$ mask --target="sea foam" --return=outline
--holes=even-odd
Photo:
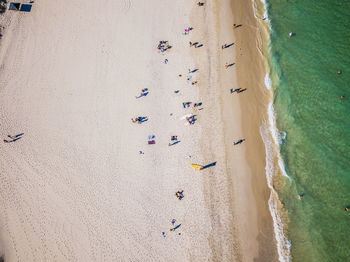
[[[266,73],[264,80],[265,85],[268,90],[271,90],[272,84],[271,77],[270,79],[269,73]]]
[[[277,244],[277,248],[278,256],[280,262],[290,262],[291,259],[290,254],[290,249],[291,245],[287,238],[284,234],[284,226],[278,206],[278,195],[273,186],[273,178],[275,171],[274,159],[275,157],[275,145],[271,137],[270,128],[266,122],[261,128],[261,134],[263,141],[265,145],[266,153],[266,165],[265,170],[266,172],[267,184],[270,190],[270,195],[268,203],[271,216],[272,216],[273,222],[274,233]]]
[[[284,225],[278,205],[279,202],[278,195],[273,186],[273,180],[274,174],[278,171],[284,176],[290,179],[285,169],[285,166],[282,158],[280,154],[280,144],[284,141],[277,127],[274,107],[272,102],[270,102],[267,109],[268,119],[263,124],[260,131],[266,150],[266,165],[265,169],[266,173],[267,183],[270,190],[270,197],[268,202],[269,208],[273,221],[274,233],[277,244],[277,249],[279,262],[291,262],[291,257],[290,252],[291,244],[284,233]],[[267,4],[265,0],[260,0],[263,5],[264,10],[263,19],[259,18],[257,7],[255,0],[252,0],[254,12],[254,16],[259,20],[267,21],[270,32],[271,32],[271,26],[268,14]],[[266,61],[267,73],[264,79],[264,84],[268,91],[273,92],[272,87],[272,81],[270,75],[270,71],[268,67],[268,63]],[[277,161],[277,167],[275,164]]]

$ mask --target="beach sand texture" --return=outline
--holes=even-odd
[[[201,9],[188,1],[123,0],[77,1],[35,1],[31,13],[7,12],[1,19],[6,31],[0,45],[1,76],[0,81],[0,139],[24,132],[21,139],[13,143],[1,143],[0,155],[0,240],[6,261],[268,261],[261,258],[274,257],[270,217],[268,217],[266,183],[263,170],[258,185],[253,186],[253,174],[244,145],[232,154],[232,141],[243,134],[238,96],[230,103],[220,90],[223,85],[220,71],[221,61],[212,47],[219,42],[220,33],[210,35],[214,28],[201,23],[218,20],[217,13],[231,6],[228,0],[219,4],[209,3]],[[199,81],[198,87],[188,85],[186,79],[188,68],[201,68],[192,78]],[[184,109],[182,105],[184,101],[203,102],[203,110]],[[174,47],[162,54],[157,50],[158,40],[167,40]],[[216,166],[198,172],[190,167],[190,163],[207,164],[217,162]],[[199,117],[195,125],[186,125],[181,118],[191,112]],[[201,49],[189,48],[188,42],[195,36],[205,44]],[[148,116],[149,120],[141,125],[132,123],[130,119],[137,116]],[[233,136],[227,135],[225,123],[234,116]],[[169,148],[170,135],[177,135],[181,142]],[[236,114],[223,115],[223,106],[231,105]],[[149,96],[135,99],[142,88],[149,88]],[[182,226],[174,232],[169,231],[172,219]],[[180,201],[175,197],[175,191],[184,189],[185,198]],[[156,145],[147,145],[148,135],[155,135]],[[196,27],[189,35],[183,35],[183,29],[189,26]],[[263,167],[264,157],[263,153],[255,155]],[[260,232],[265,232],[268,240],[260,241]],[[232,165],[231,154],[239,164]],[[269,251],[268,255],[260,253],[267,247]],[[256,131],[251,137],[260,136]],[[227,97],[229,88],[224,88]],[[168,65],[162,62],[168,58]],[[238,81],[233,73],[233,81]]]

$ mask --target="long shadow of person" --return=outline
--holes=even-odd
[[[216,166],[216,163],[218,162],[215,162],[211,163],[202,167],[201,170],[214,166]]]

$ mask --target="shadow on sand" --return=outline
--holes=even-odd
[[[215,162],[211,163],[202,167],[201,170],[214,166],[216,166],[216,163],[218,162]]]

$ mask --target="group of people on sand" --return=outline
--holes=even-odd
[[[191,125],[195,124],[195,123],[197,119],[196,120],[196,115],[191,114],[191,115],[186,117],[186,121]]]
[[[186,120],[189,125],[194,125],[197,119],[195,115],[191,113],[182,117],[182,120]],[[202,106],[202,102],[193,103],[191,102],[183,102],[182,105],[184,109],[189,108],[196,108]],[[197,68],[192,70],[190,68],[188,71],[188,75],[187,80],[191,85],[195,85],[199,82],[195,81],[192,81],[192,74],[200,70]],[[170,48],[168,41],[159,41],[158,50],[164,52]],[[178,139],[177,135],[172,135],[170,138],[170,142],[168,146],[174,145],[180,142]],[[175,195],[178,200],[183,200],[184,196],[184,190],[179,190],[175,192]],[[193,42],[189,42],[190,47],[198,48],[204,45],[197,42]],[[173,227],[169,231],[174,231],[179,228],[182,224],[175,225],[176,221],[174,218],[172,222]],[[193,30],[192,26],[184,29],[184,35],[188,35],[191,30]],[[233,43],[227,44],[221,45],[222,49],[225,49],[235,44]],[[233,143],[234,145],[238,145],[244,142],[246,139],[241,139]],[[234,90],[231,89],[231,93],[238,92],[236,93],[242,92],[242,88],[238,88]],[[230,64],[226,63],[225,68],[227,68],[234,65],[234,63]],[[202,2],[198,2],[197,5],[202,6],[205,4]],[[162,231],[162,236],[166,239],[166,233]],[[180,90],[175,90],[174,93],[176,94],[180,92]],[[136,119],[135,121],[144,121],[142,120]],[[181,73],[178,77],[182,77]],[[143,96],[142,91],[140,97]]]
[[[171,47],[168,43],[168,41],[162,41],[164,40],[160,41],[159,40],[158,48],[157,46],[158,50],[159,50],[163,53],[164,52],[171,48]]]

